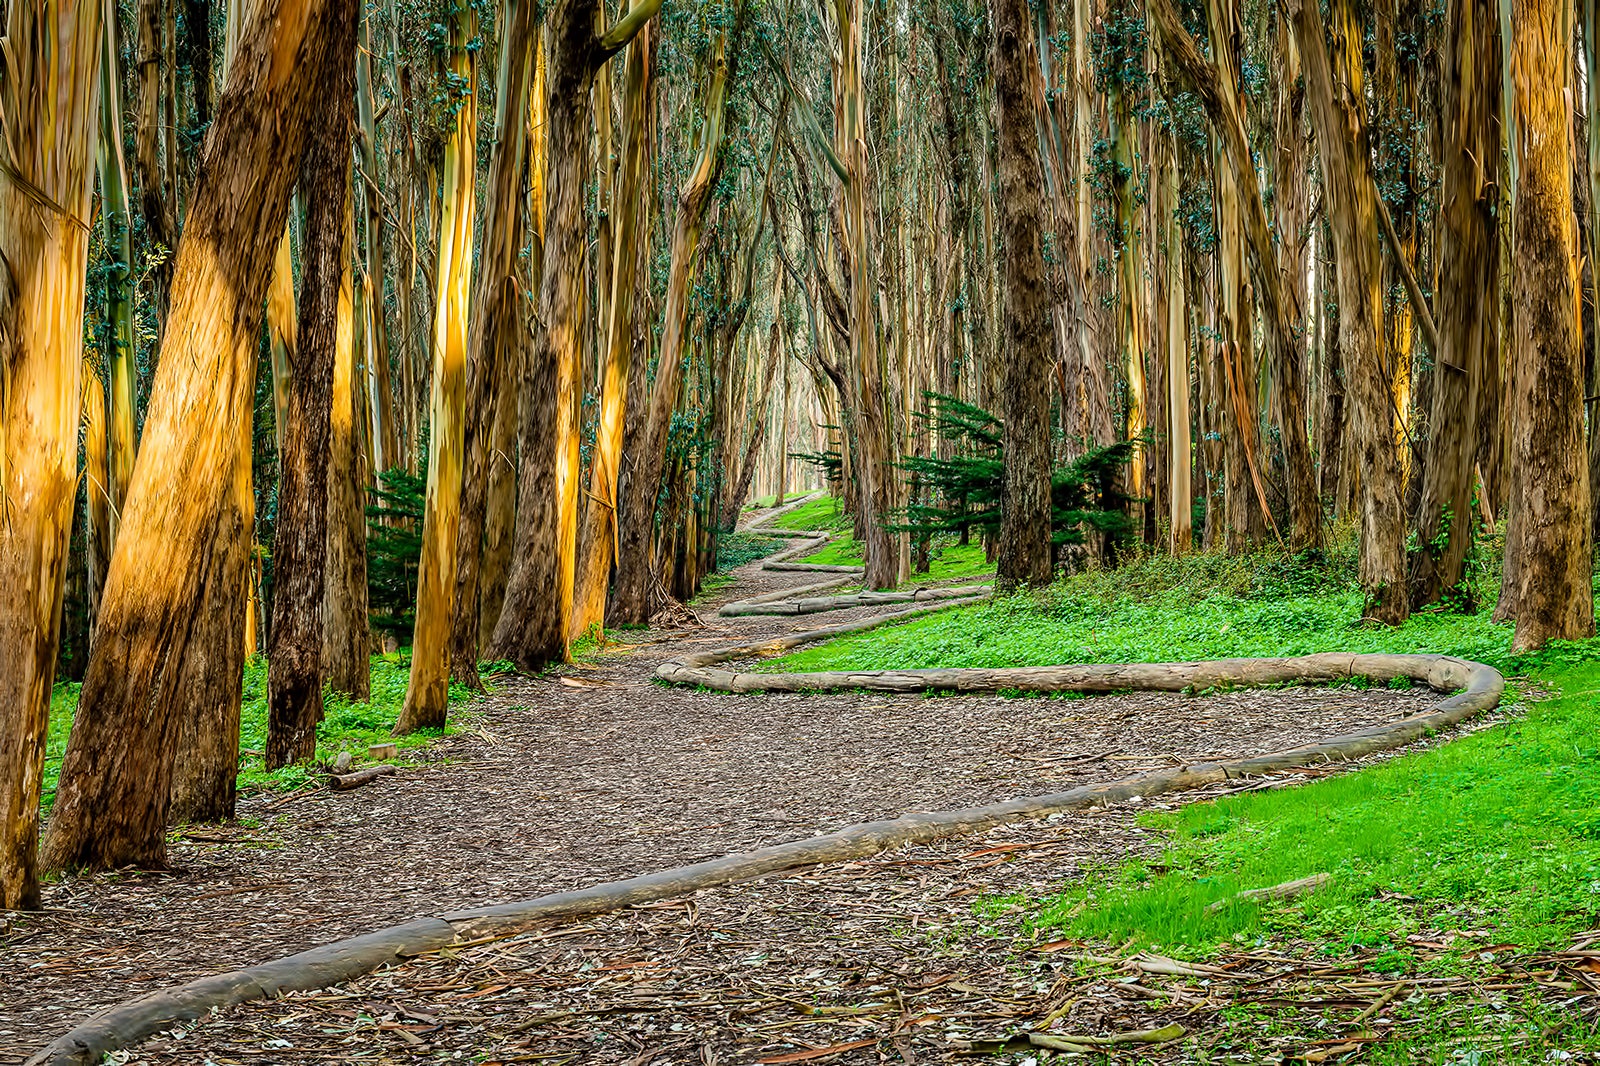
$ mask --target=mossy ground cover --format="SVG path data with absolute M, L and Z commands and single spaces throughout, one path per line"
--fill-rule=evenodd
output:
M 914 584 L 988 575 L 994 573 L 994 565 L 987 560 L 983 546 L 975 541 L 965 545 L 959 544 L 955 535 L 934 538 L 930 553 L 930 565 L 927 573 L 912 573 L 909 583 Z M 849 532 L 844 532 L 818 551 L 807 555 L 796 561 L 829 565 L 862 565 L 864 561 L 864 548 Z
M 844 512 L 842 501 L 835 497 L 824 494 L 774 519 L 771 524 L 773 528 L 792 531 L 815 530 L 846 530 L 852 527 L 852 519 Z
M 1142 816 L 1144 825 L 1167 836 L 1166 852 L 1154 861 L 1110 863 L 1050 898 L 996 901 L 1038 938 L 1068 937 L 1110 949 L 1149 949 L 1180 958 L 1267 947 L 1323 958 L 1360 957 L 1378 974 L 1461 972 L 1481 964 L 1484 947 L 1560 948 L 1600 918 L 1600 640 L 1558 645 L 1525 657 L 1508 654 L 1512 631 L 1482 613 L 1424 612 L 1397 628 L 1363 626 L 1349 558 L 1294 559 L 1272 554 L 1246 560 L 1146 558 L 1118 571 L 1080 574 L 1037 592 L 931 616 L 800 651 L 774 664 L 789 670 L 1015 666 L 1081 662 L 1147 662 L 1336 651 L 1441 652 L 1488 662 L 1512 678 L 1513 711 L 1502 723 L 1446 745 L 1296 788 L 1248 793 Z M 1327 887 L 1293 900 L 1206 908 L 1245 889 L 1273 886 L 1320 873 L 1332 875 Z M 1419 1027 L 1410 1042 L 1394 1043 L 1371 1061 L 1432 1061 L 1425 1012 L 1438 1006 L 1422 1003 L 1409 1010 Z M 1496 1024 L 1487 1006 L 1441 1020 L 1440 1033 Z M 1479 603 L 1491 604 L 1496 575 L 1487 569 L 1477 577 Z M 1563 1046 L 1600 1049 L 1592 1025 Z
M 316 762 L 327 763 L 346 750 L 364 764 L 369 744 L 394 741 L 402 751 L 423 747 L 453 729 L 423 730 L 398 739 L 389 735 L 403 705 L 410 669 L 410 649 L 372 657 L 371 663 L 371 699 L 355 703 L 333 693 L 325 696 L 325 717 L 318 727 Z M 315 766 L 297 765 L 268 772 L 261 757 L 266 741 L 268 711 L 266 659 L 254 656 L 245 664 L 241 713 L 241 758 L 238 782 L 241 790 L 293 790 L 315 777 Z M 56 685 L 52 697 L 42 804 L 47 811 L 53 803 L 61 765 L 77 704 L 80 686 L 71 682 Z M 451 703 L 470 699 L 470 692 L 452 683 Z

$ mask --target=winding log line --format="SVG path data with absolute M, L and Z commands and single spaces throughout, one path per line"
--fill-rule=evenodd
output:
M 658 666 L 656 677 L 673 684 L 696 684 L 729 692 L 870 689 L 882 691 L 1081 691 L 1206 689 L 1224 685 L 1253 686 L 1365 676 L 1376 679 L 1411 678 L 1450 695 L 1428 711 L 1402 720 L 1276 753 L 1186 766 L 1162 772 L 955 811 L 912 813 L 664 871 L 500 905 L 426 917 L 225 974 L 214 975 L 128 1001 L 81 1024 L 29 1058 L 27 1066 L 89 1066 L 108 1053 L 229 1006 L 337 984 L 420 954 L 487 938 L 508 937 L 550 920 L 596 914 L 803 867 L 862 858 L 893 848 L 981 832 L 995 826 L 1092 806 L 1190 789 L 1245 775 L 1351 758 L 1403 745 L 1497 705 L 1505 688 L 1502 676 L 1488 665 L 1439 655 L 1373 655 L 1338 653 L 1276 659 L 1239 659 L 1188 663 L 769 674 L 728 671 L 717 664 L 785 651 L 796 646 L 864 630 L 976 600 L 969 598 L 926 605 L 876 618 L 679 657 Z

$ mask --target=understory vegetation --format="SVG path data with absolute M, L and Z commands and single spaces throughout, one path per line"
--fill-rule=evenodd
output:
M 267 661 L 254 656 L 244 664 L 238 785 L 241 792 L 268 790 L 292 790 L 309 782 L 344 750 L 360 765 L 398 759 L 371 760 L 366 753 L 370 744 L 394 742 L 402 752 L 423 747 L 460 727 L 456 718 L 445 727 L 427 729 L 397 737 L 391 733 L 403 705 L 412 655 L 409 648 L 371 657 L 371 697 L 358 702 L 331 691 L 325 694 L 325 714 L 317 728 L 316 755 L 312 763 L 295 763 L 269 772 L 263 767 L 268 725 Z M 77 707 L 80 684 L 58 682 L 52 696 L 42 805 L 47 812 L 53 804 L 61 764 Z M 452 684 L 450 694 L 452 704 L 468 700 L 472 694 L 461 686 Z

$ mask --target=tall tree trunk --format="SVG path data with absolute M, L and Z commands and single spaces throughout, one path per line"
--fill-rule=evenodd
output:
M 404 707 L 393 731 L 398 736 L 424 728 L 442 728 L 446 722 L 450 673 L 450 650 L 465 439 L 465 364 L 468 341 L 476 164 L 477 53 L 469 45 L 477 34 L 477 16 L 468 6 L 454 8 L 450 21 L 452 81 L 464 92 L 455 102 L 454 124 L 444 151 L 444 185 L 440 218 L 429 422 L 428 474 L 410 676 Z
M 833 12 L 840 43 L 834 59 L 835 154 L 843 163 L 839 226 L 843 234 L 842 250 L 849 281 L 849 356 L 846 369 L 851 400 L 847 414 L 852 425 L 865 561 L 864 583 L 871 589 L 893 588 L 901 578 L 900 538 L 888 529 L 900 495 L 895 463 L 891 402 L 887 390 L 869 251 L 873 246 L 868 234 L 867 187 L 869 180 L 865 99 L 863 88 L 866 43 L 863 36 L 863 0 L 833 0 Z
M 106 279 L 106 327 L 103 348 L 107 370 L 107 478 L 101 488 L 110 498 L 109 548 L 114 544 L 117 524 L 126 499 L 135 459 L 135 382 L 137 374 L 137 350 L 134 329 L 134 280 L 132 272 L 132 223 L 122 137 L 121 79 L 117 42 L 115 3 L 106 0 L 103 21 L 105 40 L 101 50 L 101 120 L 99 150 L 104 233 L 110 261 Z M 101 588 L 93 586 L 92 597 L 97 603 Z
M 1360 581 L 1365 595 L 1364 617 L 1397 625 L 1409 614 L 1404 555 L 1405 528 L 1399 466 L 1394 447 L 1392 406 L 1379 356 L 1379 330 L 1382 320 L 1382 280 L 1374 186 L 1368 171 L 1367 136 L 1362 111 L 1362 34 L 1351 0 L 1332 0 L 1333 51 L 1331 60 L 1318 6 L 1310 0 L 1290 0 L 1290 10 L 1305 72 L 1320 157 L 1329 222 L 1335 250 L 1339 298 L 1339 346 L 1354 410 L 1355 444 L 1360 453 L 1361 499 Z
M 649 587 L 651 537 L 673 411 L 677 406 L 689 309 L 690 285 L 704 217 L 718 170 L 728 85 L 725 30 L 718 34 L 714 49 L 695 167 L 679 192 L 671 248 L 671 256 L 660 351 L 636 470 L 630 478 L 627 497 L 621 510 L 615 588 L 610 612 L 613 623 L 642 624 L 649 620 L 651 605 Z
M 619 216 L 615 239 L 619 253 L 613 256 L 609 298 L 606 328 L 606 352 L 600 398 L 600 417 L 590 469 L 589 504 L 584 517 L 570 631 L 575 636 L 604 621 L 607 592 L 616 550 L 618 479 L 622 454 L 634 338 L 633 303 L 637 264 L 632 253 L 642 233 L 649 234 L 648 161 L 648 110 L 653 59 L 650 29 L 646 26 L 630 45 L 626 62 L 623 107 L 623 140 L 617 201 Z
M 0 408 L 0 470 L 4 477 L 8 519 L 0 527 L 0 909 L 37 909 L 40 904 L 37 855 L 38 823 L 50 698 L 55 672 L 72 515 L 81 396 L 82 330 L 102 40 L 102 0 L 56 4 L 11 3 L 5 19 L 5 92 L 0 95 L 0 159 L 9 171 L 0 180 L 0 326 L 0 374 L 5 402 Z
M 604 35 L 596 34 L 595 0 L 565 0 L 547 15 L 549 100 L 562 102 L 546 115 L 545 153 L 551 167 L 545 190 L 544 267 L 540 293 L 540 326 L 523 368 L 516 546 L 504 602 L 488 655 L 530 670 L 566 656 L 575 560 L 563 550 L 563 537 L 575 541 L 576 532 L 565 527 L 573 512 L 562 505 L 563 477 L 577 476 L 569 454 L 576 425 L 571 420 L 579 369 L 582 303 L 583 197 L 589 174 L 590 90 L 595 74 L 610 55 L 624 47 L 659 9 L 660 0 L 640 0 Z
M 1168 152 L 1166 167 L 1158 172 L 1158 212 L 1166 245 L 1166 341 L 1169 443 L 1169 549 L 1174 555 L 1186 553 L 1193 548 L 1191 469 L 1192 449 L 1187 315 L 1188 311 L 1184 263 L 1184 243 L 1178 216 L 1178 177 L 1175 153 Z
M 1436 354 L 1429 432 L 1417 532 L 1418 551 L 1413 554 L 1410 577 L 1412 605 L 1415 609 L 1464 592 L 1464 561 L 1475 525 L 1471 502 L 1478 437 L 1479 391 L 1497 348 L 1499 260 L 1495 197 L 1500 146 L 1500 50 L 1497 0 L 1452 0 L 1448 7 L 1442 68 L 1443 123 L 1437 302 L 1440 346 Z
M 174 272 L 173 297 L 139 456 L 103 600 L 96 647 L 91 655 L 43 854 L 49 868 L 112 868 L 123 864 L 157 865 L 164 861 L 166 825 L 185 660 L 205 639 L 197 623 L 205 605 L 224 523 L 234 511 L 232 465 L 243 424 L 250 418 L 254 360 L 268 275 L 263 269 L 282 230 L 307 127 L 339 18 L 354 18 L 354 4 L 303 0 L 260 0 L 243 40 L 202 157 Z
M 378 165 L 377 134 L 371 68 L 373 7 L 364 6 L 356 68 L 360 166 L 356 181 L 364 211 L 363 244 L 366 285 L 370 287 L 370 297 L 366 300 L 368 337 L 366 371 L 372 426 L 370 456 L 372 471 L 381 472 L 403 464 L 394 413 L 390 365 L 390 349 L 384 305 L 385 267 L 384 245 L 385 227 Z
M 499 394 L 514 367 L 506 365 L 520 342 L 523 321 L 518 256 L 523 246 L 519 195 L 526 148 L 526 105 L 538 35 L 532 5 L 523 0 L 501 0 L 502 49 L 497 78 L 495 144 L 489 167 L 483 250 L 469 336 L 466 369 L 465 469 L 455 564 L 455 609 L 451 623 L 451 678 L 462 684 L 481 691 L 477 669 L 478 603 L 483 533 L 487 511 L 489 454 Z
M 329 417 L 329 443 L 326 473 L 326 576 L 322 606 L 322 673 L 326 686 L 358 702 L 370 696 L 370 625 L 367 601 L 365 504 L 370 474 L 362 441 L 362 428 L 365 423 L 364 398 L 357 362 L 355 298 L 351 252 L 353 245 L 353 201 L 345 201 L 343 255 L 340 261 Z
M 309 138 L 298 185 L 309 207 L 302 253 L 303 271 L 296 352 L 287 423 L 282 429 L 277 518 L 273 548 L 274 574 L 268 686 L 269 706 L 265 764 L 269 770 L 314 758 L 317 726 L 323 715 L 323 610 L 327 572 L 330 417 L 334 365 L 339 344 L 340 294 L 348 268 L 347 217 L 350 210 L 352 109 L 357 44 L 352 32 L 351 40 L 334 44 L 339 61 L 327 75 L 328 109 Z
M 1032 89 L 1036 72 L 1028 35 L 1027 0 L 993 0 L 994 33 L 991 58 L 998 114 L 1000 230 L 1004 248 L 1006 351 L 1003 358 L 1004 485 L 997 562 L 997 585 L 1002 588 L 1049 584 L 1053 571 L 1049 397 L 1043 384 L 1049 377 L 1051 334 L 1050 301 L 1044 275 L 1042 182 Z
M 1583 431 L 1582 353 L 1579 320 L 1576 231 L 1572 195 L 1572 139 L 1567 107 L 1572 33 L 1572 6 L 1550 0 L 1516 0 L 1512 20 L 1512 73 L 1516 90 L 1514 144 L 1518 173 L 1513 223 L 1514 241 L 1515 359 L 1513 379 L 1512 489 L 1507 548 L 1508 564 L 1497 615 L 1516 619 L 1513 650 L 1535 649 L 1554 639 L 1578 640 L 1594 634 L 1591 570 L 1590 505 Z
M 158 321 L 158 333 L 166 324 L 173 274 L 173 249 L 177 239 L 176 219 L 170 205 L 161 164 L 162 128 L 162 58 L 163 0 L 138 0 L 136 60 L 138 76 L 135 169 L 147 239 L 152 250 L 170 254 L 158 255 L 150 270 L 152 297 Z

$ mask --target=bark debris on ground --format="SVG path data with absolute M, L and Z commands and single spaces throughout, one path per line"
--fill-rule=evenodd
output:
M 397 774 L 354 792 L 261 793 L 242 800 L 238 825 L 179 830 L 173 848 L 174 869 L 66 879 L 48 887 L 45 914 L 10 918 L 0 945 L 0 1062 L 14 1062 L 87 1015 L 142 993 L 431 913 L 526 897 L 686 863 L 916 809 L 950 809 L 1052 791 L 1202 759 L 1256 754 L 1414 714 L 1433 699 L 1426 690 L 1288 689 L 1191 696 L 1151 693 L 1072 699 L 940 698 L 862 693 L 729 695 L 664 688 L 649 680 L 655 663 L 689 650 L 791 631 L 794 619 L 713 619 L 716 602 L 806 583 L 805 574 L 765 572 L 755 563 L 698 614 L 708 625 L 638 634 L 638 644 L 539 678 L 503 678 L 494 695 L 467 708 L 457 729 Z M 1160 843 L 1123 808 L 1079 813 L 871 860 L 722 889 L 415 962 L 335 989 L 237 1009 L 144 1052 L 142 1061 L 295 1062 L 428 1060 L 468 1053 L 480 1061 L 879 1061 L 910 1061 L 1009 1031 L 1047 1002 L 1064 974 L 1057 958 L 1020 951 L 1012 932 L 983 935 L 974 900 L 1056 891 L 1090 864 L 1151 853 Z M 828 616 L 828 622 L 885 613 L 868 607 Z M 1151 1012 L 1122 1011 L 1120 1027 L 1151 1020 Z

